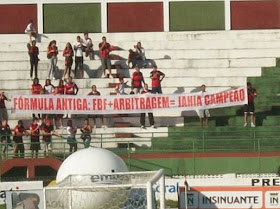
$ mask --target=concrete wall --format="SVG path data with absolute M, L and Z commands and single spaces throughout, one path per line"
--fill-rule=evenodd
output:
M 155 2 L 151 3 L 143 2 L 138 3 L 109 3 L 107 12 L 108 14 L 108 32 L 144 32 L 163 31 L 163 2 Z
M 276 29 L 280 28 L 280 1 L 231 1 L 231 20 L 232 24 L 231 25 L 232 29 L 238 29 L 236 30 L 245 29 Z
M 37 4 L 12 4 L 10 5 L 0 5 L 0 33 L 3 34 L 13 34 L 24 33 L 24 31 L 31 18 L 33 20 L 35 25 L 37 25 Z
M 86 3 L 82 4 L 47 4 L 43 5 L 44 29 L 44 33 L 64 33 L 95 32 L 101 32 L 101 7 L 100 3 Z
M 224 2 L 220 1 L 206 2 L 208 1 L 200 2 L 190 1 L 192 2 L 170 2 L 170 31 L 186 31 L 209 30 L 225 30 L 225 17 Z
M 174 31 L 193 31 L 216 30 L 265 29 L 276 29 L 280 28 L 280 19 L 279 17 L 280 1 L 276 0 L 257 0 L 253 1 L 249 0 L 201 0 L 197 1 L 193 0 L 141 0 L 137 1 L 131 0 L 58 0 L 55 2 L 48 0 L 34 1 L 36 0 L 0 0 L 0 33 L 22 33 L 31 17 L 37 23 L 39 33 L 69 33 L 96 32 L 135 32 Z

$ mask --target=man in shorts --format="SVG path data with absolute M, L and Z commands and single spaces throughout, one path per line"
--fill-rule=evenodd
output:
M 106 42 L 106 37 L 104 36 L 102 37 L 102 41 L 103 42 L 99 43 L 100 55 L 102 66 L 102 67 L 104 78 L 106 78 L 105 72 L 107 68 L 111 77 L 112 76 L 113 78 L 111 71 L 111 61 L 109 57 L 109 54 L 111 50 L 111 48 L 110 44 Z
M 204 125 L 204 120 L 205 122 L 206 128 L 208 128 L 209 121 L 210 115 L 210 113 L 208 109 L 200 109 L 198 110 L 198 114 L 200 121 L 201 126 L 203 129 Z M 204 98 L 204 94 L 206 93 L 206 87 L 203 83 L 203 85 L 201 85 L 201 97 Z
M 254 101 L 255 97 L 257 97 L 257 92 L 255 88 L 253 88 L 251 83 L 249 81 L 247 84 L 248 103 L 249 104 L 245 104 L 244 107 L 244 127 L 246 127 L 248 123 L 247 124 L 248 118 L 248 113 L 250 113 L 251 127 L 253 128 L 255 127 L 254 120 L 254 110 L 255 112 Z

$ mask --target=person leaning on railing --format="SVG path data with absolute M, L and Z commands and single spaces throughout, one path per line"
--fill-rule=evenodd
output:
M 14 133 L 13 140 L 15 144 L 14 149 L 14 157 L 24 158 L 24 151 L 23 136 L 28 136 L 29 134 L 26 130 L 23 125 L 23 121 L 19 119 L 18 124 L 14 129 Z
M 3 156 L 4 158 L 6 157 L 5 154 L 8 149 L 8 146 L 11 146 L 12 148 L 12 145 L 10 137 L 12 134 L 11 130 L 8 124 L 7 119 L 3 119 L 1 125 L 0 124 L 0 129 L 1 143 Z
M 70 146 L 69 151 L 71 154 L 74 150 L 75 153 L 77 150 L 77 143 L 76 139 L 77 127 L 73 127 L 73 123 L 72 120 L 68 120 L 67 123 L 67 134 L 68 132 L 67 142 L 69 145 Z

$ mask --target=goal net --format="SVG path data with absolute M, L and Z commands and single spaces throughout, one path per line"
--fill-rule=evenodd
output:
M 44 187 L 45 203 L 45 209 L 122 209 L 157 209 L 155 208 L 165 209 L 165 191 L 164 174 L 163 169 L 158 171 L 136 172 L 115 173 L 92 175 L 72 175 L 67 177 L 62 181 L 53 186 Z M 159 186 L 159 192 L 155 193 L 155 186 Z

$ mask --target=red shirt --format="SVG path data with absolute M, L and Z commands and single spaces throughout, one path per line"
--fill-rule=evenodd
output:
M 92 96 L 100 96 L 101 95 L 100 92 L 96 91 L 94 92 L 92 91 L 87 95 Z
M 165 75 L 160 71 L 152 71 L 150 74 L 150 75 L 152 78 L 152 87 L 159 87 L 161 86 L 160 77 L 161 76 Z
M 75 90 L 79 89 L 78 88 L 77 86 L 73 81 L 72 83 L 68 83 L 64 86 L 64 90 L 65 94 L 70 95 L 75 95 Z
M 65 86 L 64 85 L 61 85 L 57 86 L 58 93 L 56 94 L 64 94 L 64 90 Z
M 0 109 L 5 109 L 6 108 L 5 104 L 5 100 L 7 100 L 7 98 L 2 92 L 0 95 Z
M 23 141 L 22 136 L 15 135 L 18 134 L 22 134 L 26 132 L 26 130 L 22 125 L 21 127 L 17 125 L 14 129 L 14 135 L 13 139 L 15 143 L 23 143 Z
M 34 58 L 38 58 L 39 51 L 38 47 L 34 46 L 31 46 L 29 49 L 29 54 Z
M 56 46 L 52 47 L 53 46 L 48 47 L 48 52 L 52 50 L 56 50 L 53 52 L 48 53 L 48 57 L 52 57 L 57 56 L 58 52 L 58 50 Z
M 257 93 L 256 89 L 252 88 L 247 90 L 248 92 L 248 103 L 254 103 L 254 99 L 256 95 L 257 97 Z
M 42 86 L 39 84 L 32 84 L 31 86 L 33 96 L 34 95 L 41 94 Z
M 42 130 L 43 130 L 47 133 L 51 133 L 54 129 L 53 125 L 47 126 L 48 125 L 44 125 L 42 128 Z M 50 142 L 51 140 L 51 135 L 43 135 L 43 140 L 46 142 Z
M 102 50 L 101 47 L 103 43 L 102 41 L 99 45 L 100 51 L 100 57 L 103 58 L 108 58 L 109 56 L 110 50 L 111 48 L 110 49 L 110 44 L 108 43 L 107 42 Z
M 32 133 L 32 131 L 36 129 L 36 128 L 40 126 L 37 124 L 36 125 L 32 124 L 31 124 L 29 128 L 30 128 L 31 134 L 30 132 L 31 137 L 31 141 L 34 141 L 38 142 L 39 140 L 40 129 L 39 127 L 36 131 Z
M 144 90 L 140 93 L 143 94 L 151 93 L 151 90 L 146 91 Z
M 65 56 L 65 57 L 65 61 L 72 59 L 73 59 L 73 50 L 69 49 L 64 49 L 63 54 L 63 56 Z M 67 55 L 70 54 L 70 56 L 66 56 L 65 55 Z
M 138 88 L 142 88 L 143 74 L 140 72 L 134 72 L 132 75 L 132 83 L 133 87 Z

